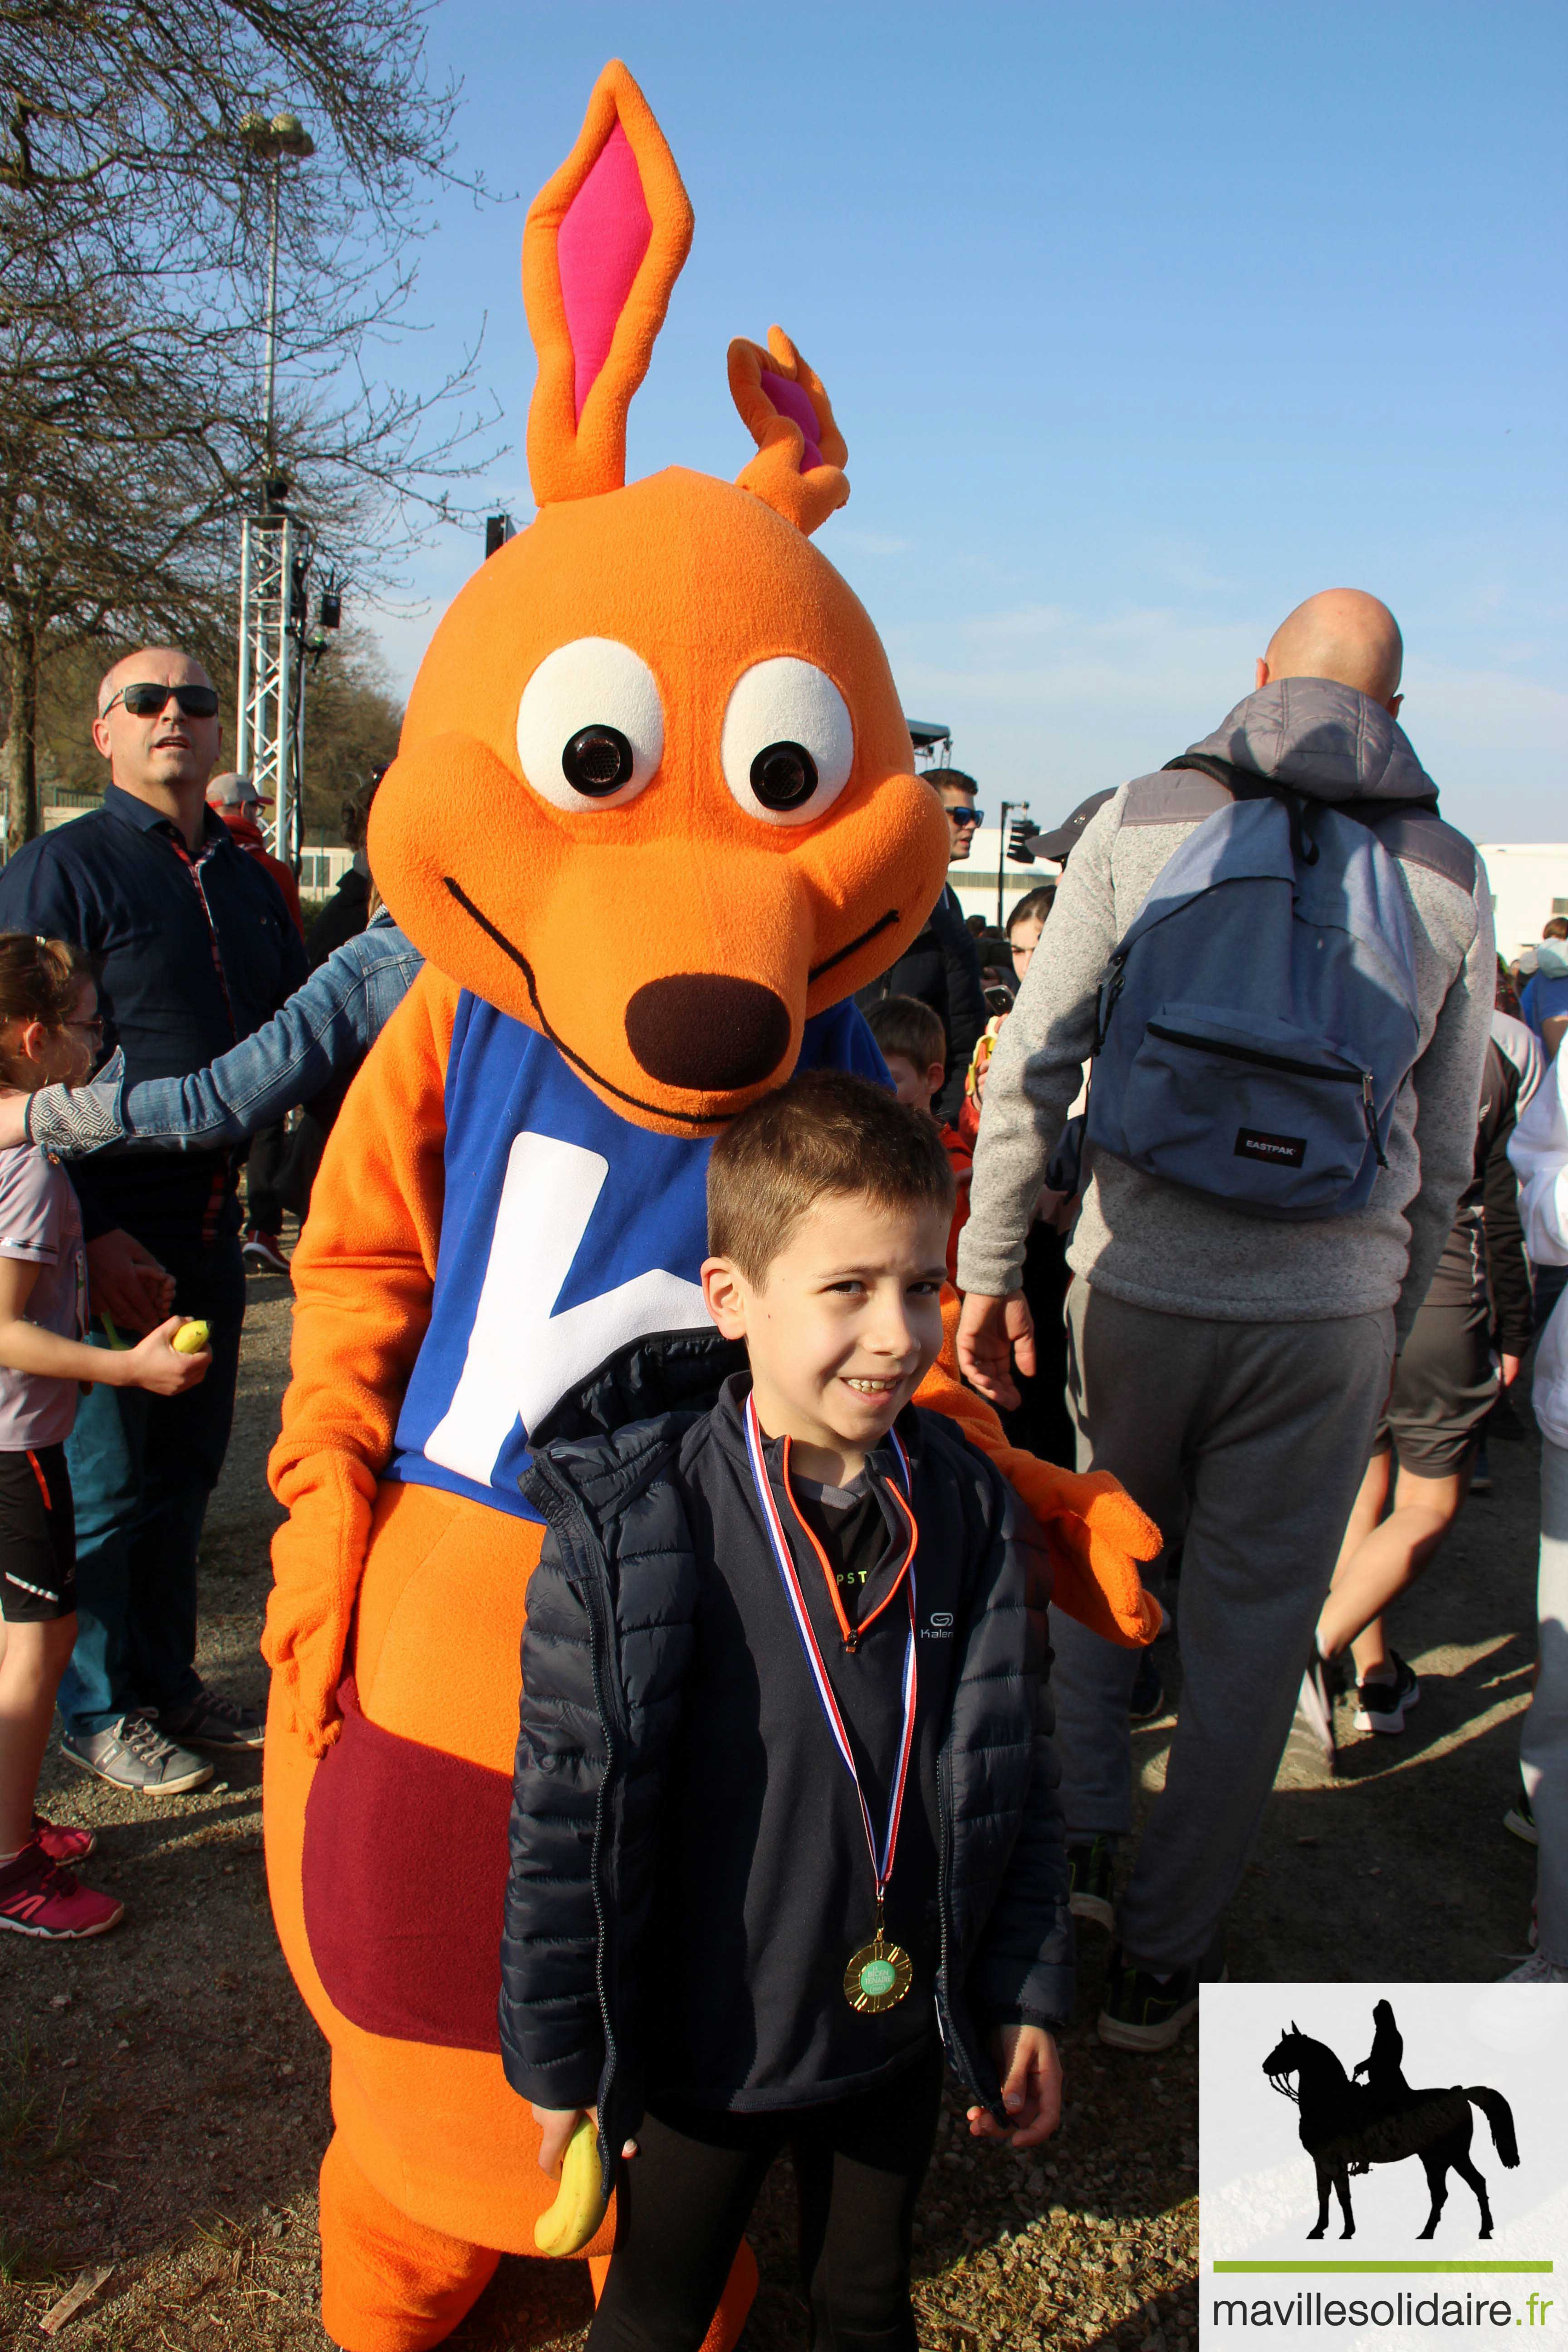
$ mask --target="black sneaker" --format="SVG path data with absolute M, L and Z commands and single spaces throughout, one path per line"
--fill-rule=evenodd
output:
M 1337 1743 L 1334 1722 L 1334 1683 L 1331 1664 L 1321 1656 L 1314 1642 L 1310 1658 L 1302 1678 L 1295 1717 L 1305 1725 L 1321 1751 L 1331 1773 L 1337 1768 Z
M 1124 1958 L 1119 1947 L 1111 1955 L 1104 2005 L 1098 2020 L 1099 2039 L 1110 2047 L 1139 2053 L 1155 2053 L 1170 2048 L 1198 2010 L 1201 1983 L 1225 1981 L 1226 1972 L 1217 1944 L 1205 1958 L 1163 1977 Z
M 1114 1928 L 1113 1899 L 1115 1840 L 1108 1835 L 1097 1835 L 1090 1841 L 1068 1843 L 1066 1850 L 1070 1876 L 1070 1907 L 1074 1916 L 1093 1922 L 1109 1932 Z
M 63 1760 L 119 1788 L 150 1795 L 183 1793 L 205 1784 L 213 1776 L 213 1768 L 162 1734 L 151 1710 L 135 1710 L 97 1733 L 63 1733 L 59 1744 Z
M 1395 1669 L 1394 1680 L 1365 1680 L 1357 1685 L 1357 1709 L 1354 1720 L 1355 1729 L 1387 1735 L 1398 1735 L 1405 1729 L 1405 1710 L 1421 1699 L 1420 1683 L 1409 1664 L 1394 1652 L 1388 1654 Z
M 1504 1818 L 1504 1827 L 1522 1842 L 1533 1847 L 1539 1845 L 1539 1833 L 1534 1820 L 1530 1798 L 1521 1782 L 1521 1787 L 1512 1805 Z
M 197 1699 L 184 1710 L 159 1710 L 158 1725 L 165 1736 L 187 1747 L 220 1753 L 258 1749 L 264 1745 L 265 1723 L 261 1711 L 246 1707 L 221 1694 L 204 1688 Z
M 1128 1705 L 1129 1720 L 1134 1723 L 1143 1723 L 1158 1719 L 1165 1711 L 1165 1698 L 1162 1678 L 1152 1650 L 1145 1648 L 1141 1655 Z

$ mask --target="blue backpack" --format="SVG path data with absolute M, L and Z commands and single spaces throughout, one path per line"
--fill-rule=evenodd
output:
M 1112 956 L 1101 987 L 1085 1144 L 1248 1214 L 1281 1220 L 1327 1219 L 1363 1210 L 1382 1166 L 1398 1094 L 1416 1055 L 1419 1034 L 1415 973 L 1404 887 L 1385 837 L 1458 880 L 1468 847 L 1423 803 L 1356 802 L 1349 812 L 1199 753 L 1171 762 L 1183 782 L 1152 778 L 1131 787 L 1124 824 L 1156 823 L 1211 809 L 1170 858 Z

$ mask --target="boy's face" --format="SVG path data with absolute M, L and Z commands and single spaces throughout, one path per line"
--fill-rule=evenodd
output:
M 787 1435 L 805 1446 L 858 1456 L 878 1443 L 912 1395 L 942 1346 L 940 1295 L 944 1282 L 948 1218 L 935 1209 L 890 1209 L 862 1195 L 835 1195 L 820 1201 L 801 1219 L 757 1286 L 752 1285 L 728 1259 L 709 1259 L 701 1273 L 710 1310 L 724 1336 L 747 1342 L 759 1415 L 767 1436 Z
M 922 1069 L 905 1056 L 895 1053 L 885 1053 L 884 1057 L 899 1102 L 930 1112 L 936 1094 L 940 1091 L 945 1074 L 943 1066 L 938 1063 Z

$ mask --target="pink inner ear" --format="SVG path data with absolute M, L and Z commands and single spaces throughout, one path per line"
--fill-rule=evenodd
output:
M 761 385 L 777 412 L 799 426 L 805 439 L 801 469 L 803 474 L 822 466 L 824 462 L 816 439 L 818 426 L 815 410 L 809 395 L 803 386 L 767 369 L 761 372 Z
M 651 238 L 652 226 L 635 156 L 619 121 L 567 211 L 557 236 L 557 263 L 574 361 L 575 407 L 579 417 L 607 357 L 616 327 Z

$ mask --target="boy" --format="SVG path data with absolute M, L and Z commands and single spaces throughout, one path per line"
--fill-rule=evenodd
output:
M 946 1034 L 939 1016 L 926 1004 L 913 997 L 894 995 L 881 1000 L 867 1009 L 866 1019 L 886 1064 L 899 1102 L 924 1112 L 936 1121 L 955 1181 L 955 1200 L 946 1254 L 948 1278 L 956 1286 L 957 1244 L 968 1215 L 973 1147 L 958 1129 L 942 1121 L 934 1104 L 944 1082 L 947 1048 Z
M 896 994 L 879 1001 L 867 1010 L 866 1018 L 886 1063 L 899 1101 L 937 1118 L 933 1102 L 943 1083 L 947 1048 L 946 1034 L 940 1017 L 919 999 Z
M 1053 2033 L 1072 2002 L 1072 1935 L 1045 1677 L 1047 1567 L 1034 1528 L 994 1468 L 911 1397 L 938 1352 L 952 1179 L 934 1123 L 860 1078 L 816 1070 L 751 1107 L 713 1146 L 703 1287 L 718 1332 L 635 1342 L 575 1399 L 525 1483 L 552 1530 L 530 1588 L 500 2009 L 504 2067 L 545 2130 L 540 2162 L 552 2173 L 583 2110 L 595 2112 L 605 2190 L 628 2131 L 640 2145 L 619 2176 L 616 2252 L 589 2340 L 592 2352 L 700 2345 L 764 2174 L 789 2142 L 800 2187 L 802 2257 L 820 2352 L 913 2352 L 910 2230 L 939 2114 L 942 2049 L 971 2095 L 970 2131 L 1033 2147 L 1056 2128 L 1061 2082 Z

